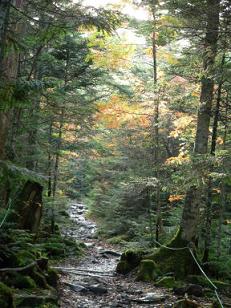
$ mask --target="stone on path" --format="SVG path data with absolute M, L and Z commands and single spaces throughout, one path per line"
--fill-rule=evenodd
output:
M 132 299 L 132 301 L 140 304 L 150 304 L 159 303 L 166 300 L 168 297 L 165 295 L 161 295 L 154 293 L 147 293 L 144 297 L 136 299 Z

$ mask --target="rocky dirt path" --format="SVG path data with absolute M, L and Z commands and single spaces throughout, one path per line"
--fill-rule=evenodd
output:
M 165 307 L 174 307 L 174 303 L 178 300 L 172 293 L 165 289 L 156 288 L 151 284 L 141 282 L 137 282 L 130 276 L 124 276 L 118 275 L 115 271 L 116 265 L 120 257 L 121 252 L 117 250 L 113 247 L 102 242 L 95 237 L 96 225 L 92 222 L 86 219 L 86 209 L 84 205 L 79 203 L 74 203 L 70 205 L 69 213 L 74 225 L 69 229 L 64 231 L 65 234 L 79 240 L 83 241 L 88 248 L 86 254 L 81 260 L 67 259 L 64 263 L 60 264 L 59 269 L 61 273 L 60 290 L 60 304 L 61 308 L 98 308 L 105 307 L 109 308 L 122 307 L 142 307 Z M 206 305 L 200 307 L 209 307 Z

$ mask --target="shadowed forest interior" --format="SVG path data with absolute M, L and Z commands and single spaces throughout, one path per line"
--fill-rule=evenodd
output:
M 95 307 L 231 307 L 231 46 L 231 0 L 107 0 L 103 1 L 39 0 L 0 0 L 0 308 L 37 307 L 43 308 L 70 307 L 90 308 Z

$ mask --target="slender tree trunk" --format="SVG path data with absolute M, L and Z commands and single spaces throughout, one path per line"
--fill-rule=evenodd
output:
M 0 92 L 4 86 L 5 73 L 5 68 L 4 63 L 5 53 L 6 37 L 9 20 L 9 14 L 11 1 L 9 0 L 0 0 Z M 8 113 L 4 111 L 4 106 L 0 106 L 0 160 L 5 158 L 5 146 L 7 131 L 9 121 L 9 117 Z
M 211 244 L 211 235 L 212 217 L 212 179 L 210 176 L 208 180 L 207 193 L 206 212 L 205 234 L 204 252 L 202 260 L 204 263 L 208 261 L 209 257 L 210 248 Z
M 62 137 L 64 122 L 64 115 L 65 113 L 64 106 L 61 107 L 61 111 L 59 125 L 58 141 L 56 151 L 54 166 L 54 173 L 53 180 L 52 195 L 53 199 L 52 208 L 51 228 L 51 232 L 54 233 L 55 227 L 55 211 L 54 204 L 57 186 L 58 180 L 59 164 L 61 145 L 62 147 Z M 64 79 L 64 87 L 66 91 L 66 86 L 68 82 L 68 75 L 70 56 L 70 51 L 67 47 L 66 56 L 65 74 Z
M 30 112 L 30 125 L 28 133 L 28 145 L 27 156 L 26 167 L 31 170 L 36 170 L 37 162 L 36 156 L 37 152 L 37 140 L 38 120 L 38 115 L 40 108 L 40 97 L 36 96 L 35 95 L 32 108 Z
M 60 152 L 62 144 L 62 131 L 64 123 L 64 109 L 63 107 L 61 113 L 60 117 L 60 121 L 58 135 L 58 139 L 57 144 L 55 157 L 54 170 L 53 182 L 52 193 L 53 198 L 55 197 L 56 193 L 58 178 L 59 161 L 60 157 Z
M 223 78 L 223 70 L 225 63 L 225 52 L 222 57 L 221 66 L 221 79 L 218 86 L 217 97 L 215 110 L 213 126 L 212 138 L 211 147 L 211 152 L 209 152 L 213 155 L 215 155 L 216 147 L 216 143 L 218 126 L 220 111 L 220 107 L 222 94 Z
M 225 108 L 225 124 L 224 128 L 223 143 L 223 148 L 225 151 L 226 147 L 227 134 L 228 130 L 228 117 L 229 101 L 229 95 L 228 91 L 226 95 Z
M 6 36 L 9 20 L 9 16 L 11 0 L 0 0 L 0 78 L 1 80 L 4 74 L 4 68 L 3 63 L 5 51 L 6 40 Z
M 53 202 L 52 207 L 52 211 L 51 228 L 51 232 L 54 233 L 55 229 L 55 210 L 54 205 L 57 187 L 58 179 L 59 168 L 60 152 L 62 144 L 62 137 L 64 121 L 64 109 L 62 106 L 62 109 L 60 117 L 60 122 L 58 136 L 58 140 L 56 150 L 54 165 L 54 172 L 53 179 L 52 194 Z
M 209 258 L 209 253 L 211 244 L 211 240 L 212 212 L 211 210 L 212 206 L 212 179 L 213 178 L 209 177 L 207 191 L 206 215 L 206 220 L 205 231 L 206 229 L 205 238 L 205 242 L 204 253 L 202 261 L 207 262 Z M 220 112 L 220 108 L 222 91 L 223 81 L 223 69 L 225 62 L 225 52 L 222 57 L 221 65 L 220 69 L 221 71 L 221 79 L 218 86 L 217 97 L 214 116 L 213 126 L 212 137 L 210 154 L 215 156 L 218 125 Z M 211 165 L 210 172 L 212 172 L 213 168 Z
M 159 165 L 159 110 L 159 95 L 154 95 L 154 115 L 153 119 L 154 127 L 154 159 L 156 170 L 156 176 L 159 181 L 160 176 L 159 171 L 160 166 Z M 154 87 L 157 86 L 158 81 L 157 68 L 157 55 L 156 32 L 156 1 L 154 0 L 151 6 L 153 22 L 153 27 L 154 27 L 152 35 L 152 48 L 153 70 L 153 83 Z M 155 235 L 156 241 L 160 242 L 159 241 L 159 235 L 161 230 L 162 222 L 161 211 L 160 192 L 161 188 L 160 187 L 160 183 L 158 182 L 156 189 L 156 216 L 155 231 Z M 154 94 L 156 90 L 157 89 L 154 89 Z
M 218 223 L 217 238 L 217 257 L 219 258 L 221 254 L 221 249 L 222 231 L 223 217 L 223 213 L 226 203 L 226 197 L 225 186 L 223 182 L 222 181 L 221 188 L 221 199 L 219 211 L 219 219 Z
M 49 130 L 48 145 L 49 143 L 48 154 L 48 194 L 47 192 L 48 197 L 51 197 L 52 193 L 52 156 L 51 152 L 52 144 L 52 138 L 53 124 L 53 120 L 51 119 L 50 121 Z

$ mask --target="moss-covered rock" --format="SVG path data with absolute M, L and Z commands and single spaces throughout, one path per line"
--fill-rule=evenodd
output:
M 126 274 L 128 273 L 137 267 L 140 263 L 142 259 L 142 258 L 145 254 L 146 253 L 142 250 L 126 250 L 121 256 L 120 262 L 117 265 L 116 271 L 121 274 Z
M 3 308 L 14 308 L 15 306 L 13 299 L 13 294 L 12 289 L 8 287 L 8 286 L 1 282 L 0 283 L 0 307 Z
M 129 250 L 122 254 L 121 259 L 117 266 L 117 272 L 120 273 L 125 274 L 137 267 L 140 264 L 141 260 L 145 260 L 149 259 L 156 263 L 158 267 L 162 273 L 173 273 L 175 277 L 179 279 L 184 278 L 189 274 L 198 273 L 198 269 L 188 249 L 171 250 L 164 247 L 150 254 L 146 251 L 142 250 Z M 174 247 L 179 248 L 186 247 L 188 243 L 181 238 L 181 231 L 179 230 L 176 235 L 167 245 L 170 249 Z
M 156 264 L 153 260 L 146 259 L 141 261 L 137 275 L 137 280 L 139 280 L 149 282 L 153 281 L 159 276 L 160 272 Z
M 155 283 L 156 286 L 161 287 L 170 288 L 174 288 L 175 284 L 175 278 L 170 276 L 165 276 L 163 277 Z
M 157 251 L 152 254 L 144 257 L 152 260 L 157 263 L 158 266 L 163 273 L 173 272 L 175 277 L 180 279 L 185 277 L 189 274 L 198 273 L 198 268 L 189 251 L 187 248 L 183 249 L 175 250 L 171 250 L 171 248 L 178 248 L 187 247 L 188 243 L 181 238 L 181 231 L 179 230 L 174 237 L 167 245 L 170 249 L 164 248 L 166 247 L 162 247 Z

